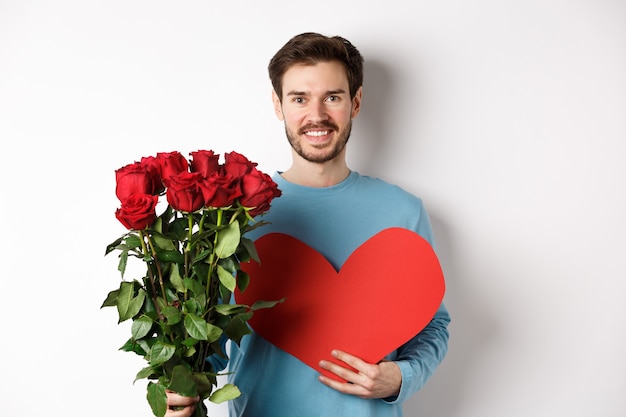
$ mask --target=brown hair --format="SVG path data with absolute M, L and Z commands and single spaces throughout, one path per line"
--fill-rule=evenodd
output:
M 273 56 L 268 66 L 269 75 L 273 88 L 282 102 L 282 80 L 285 73 L 290 67 L 297 64 L 313 65 L 320 62 L 337 61 L 343 64 L 346 70 L 350 92 L 350 97 L 354 98 L 357 91 L 363 84 L 363 58 L 359 51 L 347 40 L 339 36 L 330 37 L 312 32 L 307 32 L 293 37 Z

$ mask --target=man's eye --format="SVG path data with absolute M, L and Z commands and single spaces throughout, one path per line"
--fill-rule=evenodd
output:
M 334 102 L 339 101 L 339 97 L 337 96 L 329 96 L 328 98 L 327 96 L 327 101 Z
M 293 100 L 294 103 L 298 103 L 300 104 L 304 102 L 304 99 L 301 97 L 295 97 Z

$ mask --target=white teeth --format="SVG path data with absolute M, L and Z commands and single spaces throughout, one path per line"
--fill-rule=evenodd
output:
M 317 136 L 315 137 L 323 136 L 328 134 L 328 131 L 310 131 L 306 133 L 308 134 L 306 135 L 313 136 Z

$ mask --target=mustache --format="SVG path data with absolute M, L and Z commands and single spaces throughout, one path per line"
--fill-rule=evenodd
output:
M 329 121 L 324 121 L 322 122 L 313 124 L 313 123 L 308 124 L 300 128 L 298 131 L 299 134 L 304 134 L 306 131 L 316 129 L 329 129 L 337 131 L 338 130 L 338 126 L 333 123 Z

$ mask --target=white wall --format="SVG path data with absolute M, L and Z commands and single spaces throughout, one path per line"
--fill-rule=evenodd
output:
M 626 167 L 626 3 L 616 0 L 386 1 L 375 7 L 358 0 L 299 3 L 291 1 L 254 2 L 75 0 L 42 1 L 0 0 L 0 136 L 2 140 L 2 266 L 0 415 L 7 416 L 58 415 L 150 416 L 142 383 L 132 384 L 142 359 L 116 350 L 127 338 L 128 327 L 116 325 L 115 311 L 98 309 L 107 292 L 118 284 L 114 257 L 104 258 L 104 247 L 124 231 L 115 219 L 114 170 L 134 159 L 160 151 L 210 149 L 245 153 L 265 170 L 286 169 L 290 158 L 281 126 L 272 113 L 266 67 L 269 57 L 292 35 L 309 30 L 349 37 L 366 56 L 365 102 L 349 145 L 352 168 L 398 183 L 423 198 L 431 214 L 448 283 L 447 304 L 452 316 L 450 353 L 432 381 L 405 406 L 407 417 L 595 416 L 620 417 L 626 414 L 626 302 Z M 213 416 L 225 416 L 225 407 L 212 407 Z

